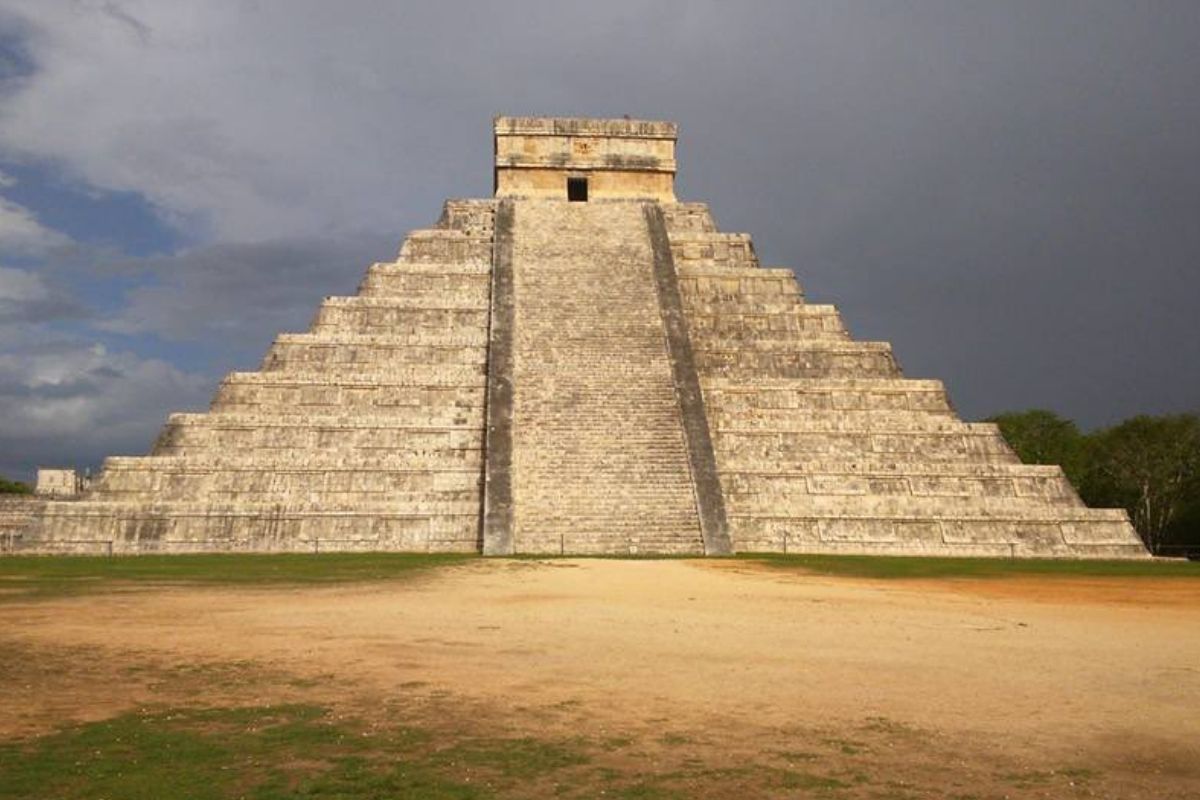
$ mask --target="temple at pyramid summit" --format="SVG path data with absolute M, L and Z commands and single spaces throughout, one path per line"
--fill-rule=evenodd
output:
M 994 425 L 960 421 L 939 381 L 904 377 L 888 343 L 852 339 L 834 306 L 808 303 L 791 269 L 759 266 L 749 235 L 719 232 L 707 205 L 675 198 L 675 124 L 650 121 L 501 117 L 494 120 L 495 192 L 492 198 L 448 201 L 434 227 L 409 233 L 395 261 L 370 265 L 355 297 L 326 297 L 307 332 L 279 334 L 256 372 L 232 372 L 222 381 L 207 413 L 172 413 L 148 456 L 111 458 L 79 499 L 51 501 L 9 545 L 13 550 L 123 553 L 229 551 L 386 551 L 584 554 L 724 554 L 741 551 L 989 556 L 1146 557 L 1146 551 L 1123 511 L 1085 508 L 1058 467 L 1021 464 Z

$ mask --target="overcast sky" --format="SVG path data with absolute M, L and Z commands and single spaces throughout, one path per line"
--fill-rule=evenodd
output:
M 487 197 L 491 190 L 491 119 L 494 114 L 620 116 L 674 120 L 680 124 L 678 195 L 710 203 L 721 229 L 751 233 L 764 264 L 794 267 L 811 300 L 838 304 L 856 338 L 891 340 L 907 376 L 943 378 L 966 419 L 1031 407 L 1048 407 L 1093 428 L 1136 414 L 1197 409 L 1200 397 L 1200 3 L 1079 0 L 908 2 L 401 2 L 0 0 L 0 474 L 28 478 L 34 465 L 96 465 L 106 453 L 145 453 L 170 410 L 204 408 L 223 372 L 255 368 L 276 331 L 305 330 L 323 294 L 351 293 L 371 260 L 390 260 L 407 230 L 432 224 L 445 197 Z

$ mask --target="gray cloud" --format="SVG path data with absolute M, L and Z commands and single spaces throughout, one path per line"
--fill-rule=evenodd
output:
M 62 287 L 52 284 L 39 274 L 30 271 L 8 268 L 0 266 L 0 330 L 5 325 L 17 323 L 38 323 L 61 319 L 80 318 L 87 315 L 86 309 Z
M 56 248 L 61 248 L 69 243 L 68 237 L 43 225 L 30 210 L 0 196 L 0 256 L 23 256 L 44 254 Z M 0 173 L 0 189 L 13 185 L 14 180 Z
M 122 310 L 97 325 L 100 329 L 126 334 L 151 334 L 164 339 L 182 342 L 208 341 L 222 344 L 220 350 L 228 356 L 233 352 L 258 359 L 273 333 L 306 329 L 324 295 L 353 294 L 369 262 L 394 258 L 400 244 L 389 237 L 365 235 L 335 239 L 292 239 L 250 243 L 227 243 L 195 248 L 174 255 L 122 261 L 114 267 L 124 272 L 140 272 L 152 276 L 155 282 L 132 289 Z
M 0 358 L 0 400 L 5 412 L 0 417 L 0 474 L 28 478 L 35 466 L 95 467 L 105 455 L 144 453 L 159 430 L 168 411 L 203 408 L 217 383 L 212 376 L 189 374 L 159 359 L 145 358 L 129 352 L 112 351 L 102 345 L 72 337 L 44 338 L 44 333 L 0 328 L 7 344 Z

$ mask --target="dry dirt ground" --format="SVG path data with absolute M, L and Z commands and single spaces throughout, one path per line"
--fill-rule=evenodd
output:
M 774 769 L 801 762 L 830 774 L 859 776 L 830 797 L 1200 797 L 1200 582 L 1163 579 L 1039 577 L 890 582 L 816 576 L 739 561 L 480 560 L 401 582 L 298 588 L 162 587 L 0 604 L 0 645 L 29 668 L 10 662 L 0 710 L 0 738 L 22 737 L 156 703 L 320 702 L 361 715 L 424 721 L 444 728 L 546 737 L 585 736 L 628 745 L 622 757 L 643 773 L 701 765 L 728 772 L 747 762 Z M 715 796 L 695 777 L 687 796 Z

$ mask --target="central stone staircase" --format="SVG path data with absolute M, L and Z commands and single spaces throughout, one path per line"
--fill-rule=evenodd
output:
M 515 552 L 624 553 L 704 553 L 678 398 L 674 386 L 666 336 L 653 276 L 653 255 L 642 204 L 633 202 L 583 203 L 549 200 L 521 202 L 516 208 L 513 235 L 514 319 L 513 482 Z

